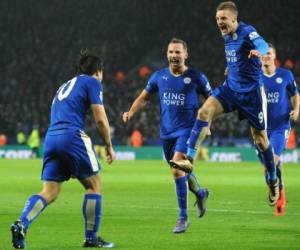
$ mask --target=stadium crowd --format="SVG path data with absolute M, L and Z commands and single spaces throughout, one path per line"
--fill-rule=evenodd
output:
M 122 113 L 127 110 L 136 96 L 145 86 L 150 73 L 160 67 L 167 65 L 165 54 L 167 44 L 171 38 L 175 36 L 187 41 L 189 49 L 189 65 L 200 70 L 208 76 L 213 88 L 224 82 L 224 70 L 225 66 L 223 42 L 215 23 L 215 8 L 220 1 L 174 1 L 170 0 L 158 1 L 122 1 L 63 1 L 55 0 L 50 2 L 22 1 L 2 1 L 0 11 L 2 16 L 0 39 L 1 56 L 0 93 L 0 133 L 7 135 L 9 143 L 14 143 L 16 134 L 20 127 L 28 135 L 34 125 L 39 125 L 41 136 L 45 134 L 49 120 L 50 105 L 57 88 L 72 76 L 73 70 L 72 66 L 82 48 L 96 48 L 104 58 L 105 64 L 104 87 L 104 99 L 108 116 L 112 127 L 113 141 L 117 144 L 126 144 L 131 133 L 135 129 L 141 130 L 144 138 L 144 143 L 149 145 L 159 143 L 159 107 L 155 101 L 140 112 L 129 125 L 123 125 L 121 118 Z M 297 14 L 298 9 L 296 1 L 284 1 L 276 0 L 256 1 L 245 0 L 236 1 L 243 21 L 253 24 L 263 36 L 277 47 L 278 63 L 291 69 L 300 84 L 300 39 L 299 20 Z M 214 145 L 234 145 L 248 136 L 249 131 L 247 122 L 239 122 L 237 114 L 217 118 L 212 125 L 212 135 L 208 142 Z M 98 138 L 92 122 L 88 119 L 88 132 L 92 138 Z M 300 124 L 295 125 L 296 134 L 300 135 Z

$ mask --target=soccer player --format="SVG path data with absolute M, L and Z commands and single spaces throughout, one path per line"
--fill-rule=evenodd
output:
M 160 103 L 160 136 L 166 161 L 182 159 L 186 158 L 187 142 L 191 129 L 196 118 L 197 112 L 199 105 L 199 93 L 207 97 L 211 94 L 211 87 L 205 75 L 192 69 L 187 67 L 185 63 L 188 57 L 187 44 L 181 39 L 173 38 L 168 45 L 167 56 L 169 66 L 153 73 L 149 80 L 147 85 L 140 95 L 136 98 L 128 112 L 123 113 L 123 121 L 128 122 L 132 117 L 147 101 L 151 94 L 158 92 Z M 187 190 L 189 185 L 190 191 L 194 193 L 196 197 L 197 212 L 199 217 L 203 216 L 206 210 L 205 202 L 209 194 L 208 190 L 200 187 L 195 175 L 191 173 L 187 175 L 182 171 L 170 168 L 175 182 L 179 213 L 177 222 L 173 232 L 180 233 L 185 232 L 188 226 L 187 199 L 188 194 Z
M 250 125 L 253 138 L 255 143 L 258 147 L 264 159 L 266 170 L 268 174 L 269 198 L 269 205 L 274 206 L 279 198 L 279 182 L 276 176 L 276 171 L 274 161 L 273 149 L 269 142 L 266 131 L 266 123 L 265 119 L 266 111 L 266 99 L 262 84 L 262 74 L 260 57 L 268 52 L 268 45 L 253 27 L 237 20 L 238 16 L 238 11 L 235 3 L 228 1 L 219 4 L 216 10 L 216 19 L 217 25 L 220 30 L 225 42 L 225 53 L 227 64 L 227 75 L 224 84 L 216 89 L 199 110 L 197 119 L 190 135 L 187 155 L 188 159 L 171 162 L 173 167 L 186 171 L 190 171 L 193 166 L 192 162 L 196 149 L 196 145 L 200 145 L 205 137 L 209 122 L 219 114 L 238 110 L 240 118 L 247 118 Z
M 17 221 L 12 224 L 11 229 L 13 246 L 17 249 L 25 249 L 25 235 L 30 225 L 40 214 L 45 208 L 57 198 L 60 192 L 62 183 L 70 179 L 70 177 L 76 177 L 86 190 L 84 198 L 82 210 L 85 223 L 85 239 L 83 247 L 101 247 L 112 248 L 114 244 L 105 241 L 97 235 L 101 219 L 101 184 L 99 174 L 101 167 L 94 152 L 91 140 L 84 132 L 84 124 L 87 110 L 91 108 L 97 126 L 106 146 L 107 163 L 111 164 L 114 158 L 114 152 L 111 141 L 109 125 L 103 104 L 103 95 L 101 82 L 103 73 L 103 69 L 102 60 L 97 56 L 87 52 L 82 52 L 77 67 L 77 75 L 59 88 L 52 103 L 51 112 L 51 121 L 45 138 L 42 176 L 43 186 L 41 192 L 33 195 L 28 199 L 21 215 Z
M 285 205 L 286 203 L 285 194 L 282 176 L 282 164 L 280 160 L 280 157 L 285 148 L 291 126 L 290 120 L 295 121 L 299 119 L 299 110 L 300 100 L 299 95 L 294 77 L 291 71 L 281 68 L 275 66 L 276 51 L 274 46 L 269 43 L 269 50 L 266 56 L 262 57 L 263 81 L 268 103 L 267 108 L 267 132 L 270 142 L 274 149 L 275 162 L 276 168 L 276 173 L 279 180 L 279 198 L 275 207 L 275 215 L 285 215 Z M 260 152 L 257 150 L 259 158 L 264 165 L 264 160 Z M 268 173 L 266 173 L 266 180 L 268 180 Z

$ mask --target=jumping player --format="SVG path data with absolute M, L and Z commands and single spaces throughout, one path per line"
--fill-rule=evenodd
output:
M 240 118 L 247 118 L 250 125 L 252 135 L 255 143 L 258 147 L 264 159 L 266 170 L 268 174 L 269 198 L 269 205 L 274 206 L 279 198 L 279 181 L 276 176 L 276 172 L 272 145 L 269 142 L 266 131 L 266 99 L 262 83 L 262 74 L 260 58 L 268 52 L 268 45 L 253 27 L 237 20 L 238 16 L 238 11 L 235 3 L 228 1 L 219 4 L 216 11 L 216 19 L 217 23 L 225 42 L 225 53 L 227 64 L 227 78 L 223 85 L 214 90 L 213 94 L 209 97 L 200 109 L 189 139 L 188 152 L 187 151 L 188 160 L 171 161 L 171 165 L 175 168 L 186 171 L 190 171 L 193 167 L 193 159 L 196 149 L 196 145 L 200 145 L 206 135 L 209 122 L 220 114 L 238 110 Z

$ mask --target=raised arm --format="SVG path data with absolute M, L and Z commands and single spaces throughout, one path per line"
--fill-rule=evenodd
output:
M 112 145 L 110 134 L 110 129 L 109 124 L 104 107 L 103 105 L 97 104 L 92 104 L 91 107 L 95 121 L 96 124 L 99 132 L 106 146 L 106 153 L 107 159 L 106 159 L 109 164 L 111 164 L 115 157 L 115 154 Z
M 142 107 L 144 106 L 149 99 L 150 95 L 147 91 L 143 90 L 141 94 L 135 99 L 131 107 L 130 107 L 129 111 L 123 113 L 123 120 L 125 123 L 129 121 L 134 114 Z
M 265 56 L 269 49 L 268 45 L 262 37 L 260 37 L 252 41 L 255 47 L 255 49 L 250 51 L 249 55 L 248 56 L 249 58 L 253 56 L 254 56 L 261 58 L 264 54 Z

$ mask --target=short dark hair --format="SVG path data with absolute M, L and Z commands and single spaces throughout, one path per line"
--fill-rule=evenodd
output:
M 184 40 L 173 37 L 170 42 L 169 45 L 171 43 L 175 43 L 182 44 L 184 49 L 187 51 L 188 50 L 187 45 L 187 44 Z
M 231 1 L 224 1 L 226 2 L 222 2 L 218 5 L 216 10 L 218 11 L 223 10 L 229 10 L 233 12 L 237 17 L 238 15 L 238 10 L 235 3 Z
M 269 48 L 272 48 L 274 51 L 276 55 L 276 50 L 275 46 L 271 43 L 268 43 Z
M 98 71 L 103 71 L 103 62 L 99 55 L 94 54 L 86 49 L 82 49 L 84 50 L 81 50 L 78 62 L 75 68 L 76 68 L 76 74 L 81 74 L 92 75 Z

